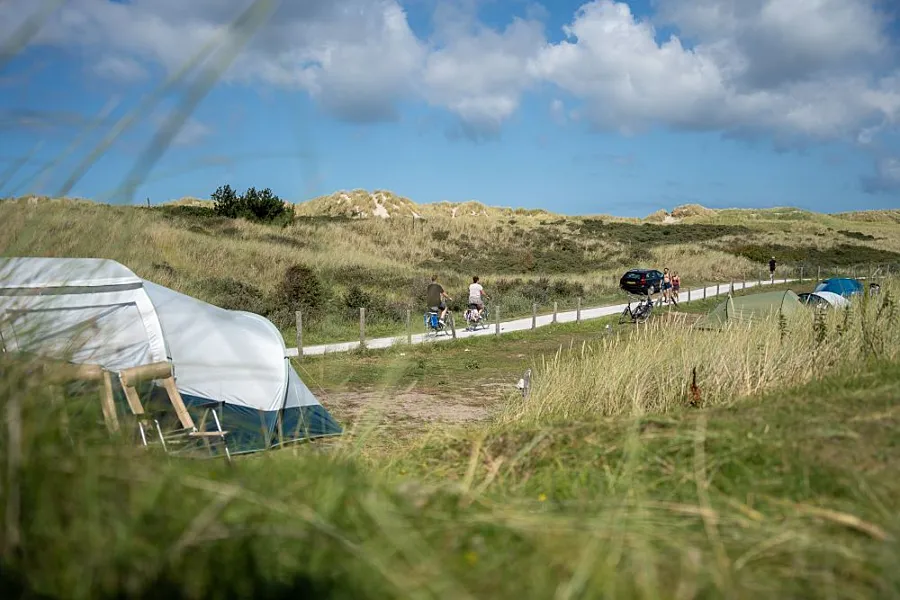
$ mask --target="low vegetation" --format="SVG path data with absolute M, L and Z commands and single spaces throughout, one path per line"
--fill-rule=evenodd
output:
M 273 192 L 251 189 L 240 195 L 227 185 L 213 193 L 214 201 L 189 200 L 147 208 L 99 205 L 82 201 L 25 198 L 0 202 L 0 247 L 5 255 L 100 256 L 122 261 L 140 276 L 222 306 L 260 313 L 274 321 L 289 340 L 293 338 L 294 310 L 308 310 L 303 338 L 307 344 L 353 339 L 358 323 L 358 303 L 367 303 L 367 334 L 373 336 L 402 333 L 407 309 L 412 309 L 414 327 L 419 329 L 424 287 L 434 272 L 456 301 L 451 307 L 461 312 L 471 275 L 478 274 L 506 317 L 524 316 L 535 302 L 545 312 L 553 301 L 571 309 L 579 295 L 588 306 L 620 299 L 616 284 L 623 270 L 637 266 L 667 266 L 680 272 L 685 287 L 708 282 L 760 278 L 770 255 L 776 254 L 782 274 L 793 274 L 802 264 L 808 275 L 821 268 L 823 276 L 890 262 L 900 269 L 900 234 L 890 219 L 867 222 L 789 210 L 749 211 L 716 211 L 694 207 L 676 210 L 659 224 L 611 217 L 565 217 L 542 211 L 490 208 L 476 203 L 419 205 L 386 192 L 349 191 L 294 206 L 294 217 Z M 290 272 L 301 268 L 311 289 L 302 292 Z
M 76 598 L 155 597 L 164 592 L 172 598 L 277 597 L 314 594 L 345 598 L 686 597 L 890 597 L 899 586 L 898 562 L 898 397 L 896 285 L 887 282 L 881 293 L 845 312 L 779 323 L 777 318 L 742 331 L 690 332 L 672 324 L 665 331 L 624 326 L 618 335 L 596 326 L 582 345 L 573 344 L 545 360 L 533 355 L 534 386 L 526 399 L 509 394 L 498 419 L 462 429 L 443 427 L 399 443 L 383 444 L 364 418 L 326 453 L 308 445 L 240 459 L 231 470 L 219 461 L 170 461 L 103 434 L 94 390 L 44 385 L 28 363 L 5 363 L 0 386 L 0 408 L 6 416 L 6 435 L 0 437 L 0 463 L 7 465 L 0 497 L 4 510 L 0 571 L 8 594 Z M 449 344 L 421 351 L 441 352 L 463 370 L 464 347 Z M 698 364 L 699 403 L 683 390 L 694 365 Z M 575 325 L 539 333 L 549 343 Z M 376 355 L 362 352 L 343 361 L 379 361 Z M 387 389 L 397 389 L 389 369 L 380 369 Z M 508 344 L 502 338 L 472 341 L 473 345 Z M 629 382 L 623 389 L 602 381 Z

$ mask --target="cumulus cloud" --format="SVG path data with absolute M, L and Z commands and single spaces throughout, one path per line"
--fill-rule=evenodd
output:
M 835 138 L 864 142 L 896 128 L 900 115 L 900 62 L 880 0 L 654 0 L 652 17 L 638 18 L 624 1 L 594 0 L 584 3 L 571 18 L 560 42 L 548 42 L 543 24 L 547 13 L 531 4 L 501 27 L 488 26 L 477 19 L 477 0 L 435 3 L 434 30 L 427 38 L 414 33 L 400 0 L 285 0 L 226 75 L 230 81 L 302 90 L 339 119 L 360 122 L 397 118 L 397 103 L 414 97 L 454 114 L 470 137 L 496 134 L 531 90 L 565 92 L 570 116 L 603 128 L 635 133 L 656 125 L 695 130 L 720 130 L 730 134 L 775 136 L 781 140 Z M 249 0 L 131 0 L 128 4 L 106 0 L 70 0 L 50 18 L 33 43 L 79 49 L 97 72 L 129 81 L 151 64 L 173 71 L 210 40 L 227 39 L 228 23 L 249 4 Z M 38 6 L 36 0 L 7 0 L 0 4 L 0 36 Z

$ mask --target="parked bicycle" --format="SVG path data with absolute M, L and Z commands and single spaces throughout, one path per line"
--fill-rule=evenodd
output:
M 641 298 L 637 305 L 632 310 L 632 300 L 630 299 L 620 318 L 619 323 L 622 324 L 627 322 L 638 323 L 646 322 L 650 317 L 652 313 L 654 303 L 650 295 Z

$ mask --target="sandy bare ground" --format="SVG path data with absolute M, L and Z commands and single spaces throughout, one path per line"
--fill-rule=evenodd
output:
M 418 428 L 430 425 L 462 425 L 486 421 L 501 408 L 511 390 L 511 386 L 485 383 L 473 387 L 444 392 L 437 392 L 421 390 L 400 390 L 378 391 L 368 390 L 329 392 L 320 395 L 320 400 L 338 420 L 348 426 L 373 419 L 388 427 Z

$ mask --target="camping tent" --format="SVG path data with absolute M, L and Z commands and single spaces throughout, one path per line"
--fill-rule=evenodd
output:
M 841 295 L 832 292 L 824 291 L 800 294 L 799 298 L 804 304 L 816 306 L 822 306 L 838 308 L 843 308 L 849 306 L 849 300 Z
M 856 294 L 860 294 L 864 292 L 864 287 L 862 283 L 856 279 L 844 278 L 830 278 L 819 283 L 814 290 L 816 293 L 821 291 L 830 292 L 846 297 Z
M 700 329 L 722 329 L 729 323 L 749 324 L 755 321 L 761 320 L 774 313 L 780 313 L 787 316 L 802 309 L 803 305 L 796 293 L 790 290 L 731 297 L 730 295 L 714 309 L 698 321 L 695 326 Z
M 339 434 L 341 428 L 301 380 L 288 360 L 282 336 L 271 322 L 257 314 L 226 310 L 142 279 L 118 262 L 104 259 L 61 258 L 0 258 L 0 340 L 5 350 L 27 352 L 75 363 L 98 364 L 111 371 L 166 361 L 171 362 L 177 387 L 188 407 L 219 407 L 231 452 L 262 450 L 282 441 Z

